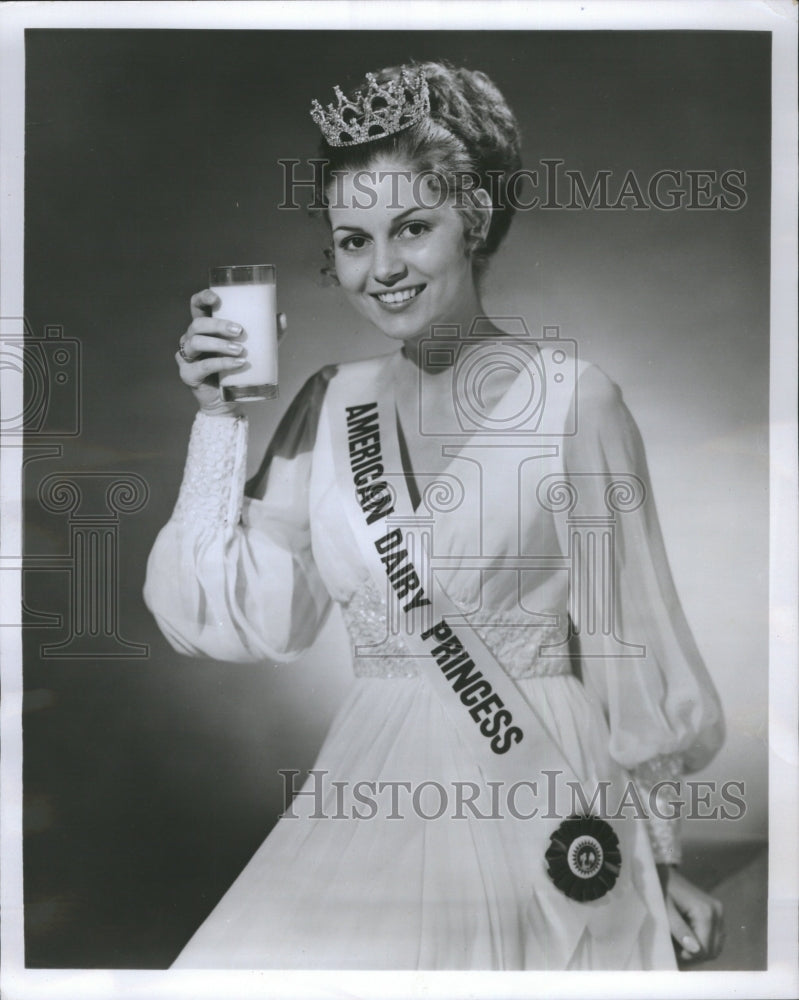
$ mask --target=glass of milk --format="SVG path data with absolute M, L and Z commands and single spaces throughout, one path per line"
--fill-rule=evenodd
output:
M 273 398 L 278 395 L 276 292 L 276 269 L 272 264 L 256 265 L 231 265 L 211 268 L 209 272 L 209 287 L 221 300 L 215 312 L 220 318 L 240 324 L 244 331 L 236 341 L 246 348 L 246 363 L 234 371 L 221 373 L 219 381 L 222 398 L 227 401 L 249 401 Z

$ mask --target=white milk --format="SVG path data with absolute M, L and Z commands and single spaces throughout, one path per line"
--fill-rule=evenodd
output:
M 245 347 L 245 363 L 238 369 L 220 375 L 220 386 L 224 389 L 234 389 L 239 391 L 223 394 L 228 398 L 243 400 L 255 400 L 277 396 L 278 375 L 277 352 L 276 290 L 275 282 L 242 284 L 212 285 L 211 290 L 221 299 L 221 305 L 214 312 L 215 316 L 242 325 L 243 333 L 233 341 Z

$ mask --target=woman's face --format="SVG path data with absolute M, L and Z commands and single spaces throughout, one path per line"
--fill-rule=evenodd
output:
M 392 339 L 407 341 L 430 334 L 431 325 L 439 323 L 470 324 L 479 307 L 470 258 L 466 254 L 462 218 L 450 199 L 443 203 L 436 185 L 412 172 L 404 164 L 383 158 L 364 170 L 344 173 L 328 191 L 329 217 L 332 233 L 336 273 L 341 286 L 354 307 Z

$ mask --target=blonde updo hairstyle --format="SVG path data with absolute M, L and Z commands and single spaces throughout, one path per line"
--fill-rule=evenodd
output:
M 366 169 L 378 159 L 390 158 L 407 164 L 411 171 L 439 176 L 462 215 L 466 250 L 471 257 L 475 275 L 480 274 L 508 231 L 514 211 L 506 196 L 508 178 L 521 167 L 519 127 L 513 113 L 496 85 L 483 72 L 449 66 L 443 62 L 425 62 L 385 68 L 374 74 L 380 84 L 398 80 L 402 69 L 423 70 L 428 84 L 430 99 L 430 115 L 397 133 L 353 146 L 333 147 L 322 139 L 319 158 L 327 162 L 317 181 L 316 204 L 326 206 L 328 189 L 334 172 Z M 485 210 L 477 207 L 468 193 L 459 196 L 467 186 L 484 188 L 492 198 L 491 224 L 485 229 Z M 335 281 L 332 249 L 327 249 L 327 264 L 322 272 Z

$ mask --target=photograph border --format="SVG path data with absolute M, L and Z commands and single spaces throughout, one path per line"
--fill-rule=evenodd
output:
M 11 999 L 162 997 L 372 997 L 633 997 L 716 996 L 791 997 L 799 992 L 798 931 L 799 871 L 796 844 L 799 827 L 797 712 L 797 396 L 797 156 L 797 5 L 789 0 L 701 0 L 619 0 L 545 0 L 536 4 L 499 2 L 490 6 L 491 30 L 756 30 L 772 32 L 772 119 L 770 420 L 769 863 L 768 971 L 762 972 L 589 973 L 439 972 L 168 971 L 25 969 L 24 963 L 22 855 L 22 646 L 20 629 L 1 627 L 0 778 L 0 994 Z M 487 28 L 487 4 L 456 0 L 383 4 L 376 2 L 200 3 L 10 3 L 0 6 L 0 317 L 23 317 L 24 161 L 24 28 L 115 28 L 272 29 L 325 28 L 433 30 L 451 26 L 455 12 L 463 28 Z M 20 619 L 22 532 L 22 449 L 4 446 L 0 458 L 0 498 L 2 502 L 0 601 L 3 622 Z M 21 373 L 2 370 L 2 412 L 22 412 Z

